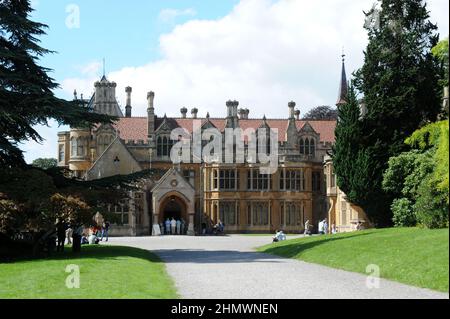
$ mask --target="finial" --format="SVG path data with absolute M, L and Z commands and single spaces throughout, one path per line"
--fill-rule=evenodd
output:
M 341 54 L 342 58 L 342 62 L 344 63 L 345 61 L 345 57 L 346 57 L 344 49 L 344 45 L 342 48 L 342 56 Z
M 208 119 L 210 119 L 210 113 L 208 111 L 206 117 Z
M 103 58 L 103 77 L 105 77 L 106 71 L 105 62 L 105 58 Z

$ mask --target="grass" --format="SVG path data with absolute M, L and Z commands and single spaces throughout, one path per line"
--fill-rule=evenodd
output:
M 167 274 L 164 265 L 158 257 L 148 251 L 135 248 L 116 246 L 83 246 L 81 254 L 77 258 L 68 248 L 65 253 L 53 258 L 38 260 L 17 261 L 13 263 L 0 263 L 0 299 L 150 299 L 170 299 L 178 297 L 171 278 Z M 78 265 L 80 270 L 80 289 L 70 289 L 66 287 L 66 278 L 71 274 L 65 272 L 68 265 Z
M 320 264 L 349 271 L 357 272 L 366 274 L 366 267 L 371 264 L 379 265 L 381 277 L 411 285 L 447 292 L 449 291 L 449 229 L 432 230 L 415 228 L 392 228 L 390 229 L 375 229 L 358 232 L 296 239 L 272 244 L 260 247 L 258 251 Z

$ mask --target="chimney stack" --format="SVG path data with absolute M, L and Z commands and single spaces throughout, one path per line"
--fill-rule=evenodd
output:
M 238 111 L 240 119 L 246 119 L 246 110 L 244 109 L 239 109 Z
M 296 103 L 292 101 L 288 103 L 289 111 L 289 119 L 295 119 L 295 109 Z
M 154 103 L 155 93 L 153 92 L 148 92 L 147 96 L 148 104 L 148 110 L 152 109 L 153 111 L 154 109 Z
M 187 117 L 187 112 L 188 112 L 187 108 L 184 107 L 180 109 L 181 114 L 183 119 L 186 119 Z
M 198 109 L 197 108 L 193 108 L 191 111 L 192 117 L 193 119 L 197 119 L 198 111 Z
M 234 102 L 230 100 L 226 102 L 227 110 L 227 117 L 231 117 L 233 116 L 233 112 Z
M 155 93 L 153 92 L 148 92 L 147 96 L 148 104 L 147 114 L 148 128 L 148 136 L 150 140 L 154 140 L 155 126 L 155 120 L 154 105 L 154 101 Z
M 239 102 L 235 100 L 234 102 L 233 100 L 233 117 L 237 117 L 238 115 L 238 110 Z
M 301 114 L 300 110 L 296 110 L 295 112 L 295 116 L 297 120 L 300 120 L 300 114 Z
M 125 111 L 127 119 L 131 117 L 132 108 L 131 103 L 131 98 L 132 88 L 130 87 L 126 87 L 125 91 L 127 95 Z

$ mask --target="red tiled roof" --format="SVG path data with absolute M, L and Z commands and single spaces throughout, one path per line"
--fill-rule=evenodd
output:
M 131 118 L 120 118 L 114 126 L 120 131 L 120 136 L 124 141 L 132 140 L 136 141 L 140 140 L 147 141 L 147 117 L 133 117 Z M 311 121 L 296 120 L 297 129 L 299 130 L 308 122 L 311 126 L 320 136 L 320 140 L 324 142 L 334 142 L 335 139 L 334 132 L 336 125 L 336 121 L 328 120 L 309 120 Z M 278 129 L 279 141 L 285 141 L 285 137 L 288 124 L 288 119 L 267 119 L 267 124 L 274 129 Z M 194 119 L 190 118 L 168 118 L 168 120 L 172 125 L 184 128 L 191 134 L 193 130 L 193 123 Z M 257 129 L 262 123 L 262 119 L 250 119 L 246 120 L 239 120 L 240 127 L 244 130 L 250 128 Z M 225 121 L 224 117 L 219 119 L 210 119 L 210 122 L 221 131 L 223 131 L 225 127 Z M 162 118 L 158 118 L 155 122 L 155 129 L 157 129 L 161 124 L 163 120 Z M 199 119 L 202 124 L 206 122 L 205 118 Z

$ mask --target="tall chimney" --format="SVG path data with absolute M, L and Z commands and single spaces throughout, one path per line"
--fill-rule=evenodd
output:
M 239 102 L 235 100 L 234 102 L 233 100 L 233 117 L 237 117 L 238 115 L 238 110 Z
M 301 114 L 300 110 L 296 110 L 295 112 L 295 116 L 297 120 L 300 120 L 300 114 Z
M 125 111 L 126 115 L 124 115 L 128 118 L 130 118 L 132 114 L 131 98 L 132 88 L 130 87 L 126 87 L 125 91 L 127 95 Z
M 151 140 L 154 136 L 155 128 L 155 120 L 154 105 L 154 101 L 155 93 L 153 92 L 148 92 L 147 96 L 148 104 L 147 114 L 148 116 L 147 121 L 148 119 L 148 136 Z
M 240 119 L 246 119 L 246 110 L 244 109 L 239 109 L 238 111 Z
M 186 109 L 188 108 L 183 107 L 180 111 L 183 119 L 186 119 L 188 110 Z
M 250 111 L 249 109 L 245 109 L 245 114 L 246 112 L 245 118 L 248 119 L 249 119 L 249 115 Z
M 193 119 L 197 119 L 198 111 L 198 109 L 197 108 L 193 108 L 191 111 L 192 117 Z
M 234 102 L 230 100 L 226 102 L 227 110 L 227 117 L 231 117 L 233 116 L 233 112 Z
M 292 101 L 288 103 L 289 111 L 289 119 L 295 119 L 295 109 L 296 103 Z

